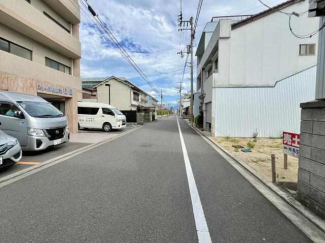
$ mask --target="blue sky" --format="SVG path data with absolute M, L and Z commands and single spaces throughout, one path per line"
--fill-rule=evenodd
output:
M 177 32 L 177 16 L 180 11 L 180 0 L 88 0 L 89 4 L 96 10 L 100 17 L 111 30 L 123 46 L 157 89 L 163 89 L 164 101 L 176 107 L 179 95 L 177 88 L 182 76 L 185 58 L 181 59 L 177 52 L 185 48 L 189 41 L 189 32 Z M 141 88 L 154 96 L 158 97 L 138 74 L 122 57 L 118 50 L 106 40 L 86 12 L 82 12 L 82 21 L 80 30 L 82 46 L 82 52 L 81 73 L 83 78 L 116 76 L 127 78 Z M 256 0 L 204 0 L 195 40 L 196 46 L 199 40 L 205 24 L 214 16 L 244 14 L 253 14 L 266 9 Z M 183 18 L 187 19 L 191 16 L 195 17 L 197 8 L 198 0 L 183 0 Z M 190 90 L 189 70 L 187 67 L 183 88 L 185 93 Z M 285 1 L 283 0 L 263 0 L 272 6 Z

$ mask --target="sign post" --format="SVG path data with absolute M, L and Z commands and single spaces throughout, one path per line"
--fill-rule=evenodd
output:
M 298 134 L 287 132 L 283 132 L 283 143 L 284 161 L 284 169 L 287 169 L 288 165 L 288 155 L 298 158 L 299 157 L 300 141 L 300 134 Z

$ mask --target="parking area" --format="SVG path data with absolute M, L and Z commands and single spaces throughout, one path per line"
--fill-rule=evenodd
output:
M 56 158 L 57 157 L 70 153 L 79 149 L 87 146 L 91 144 L 98 143 L 117 136 L 138 126 L 134 124 L 128 124 L 126 128 L 122 130 L 113 130 L 110 132 L 104 132 L 100 130 L 80 130 L 78 134 L 71 134 L 70 142 L 69 143 L 58 145 L 60 146 L 51 147 L 43 151 L 35 152 L 23 152 L 23 157 L 21 161 L 15 165 L 11 167 L 4 169 L 0 170 L 0 179 L 4 177 L 17 172 L 23 170 L 32 166 L 38 165 L 45 162 Z

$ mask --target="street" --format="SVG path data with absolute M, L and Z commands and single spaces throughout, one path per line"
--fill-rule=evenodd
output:
M 196 222 L 206 223 L 210 237 L 212 242 L 311 242 L 304 234 L 207 143 L 183 120 L 172 116 L 147 125 L 142 128 L 108 143 L 4 186 L 0 185 L 1 198 L 0 242 L 112 242 L 116 243 L 137 242 L 199 242 Z M 193 192 L 189 188 L 188 172 L 185 167 L 183 150 L 178 125 L 178 121 L 182 132 L 197 190 L 205 218 L 195 218 L 197 208 L 192 206 Z

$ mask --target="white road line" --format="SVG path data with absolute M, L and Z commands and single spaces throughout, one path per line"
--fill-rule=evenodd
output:
M 185 144 L 181 129 L 179 123 L 178 119 L 177 117 L 177 122 L 179 130 L 180 137 L 184 159 L 189 187 L 192 204 L 196 227 L 199 243 L 212 243 L 207 223 L 205 217 L 202 205 L 196 184 L 194 176 L 189 158 Z

